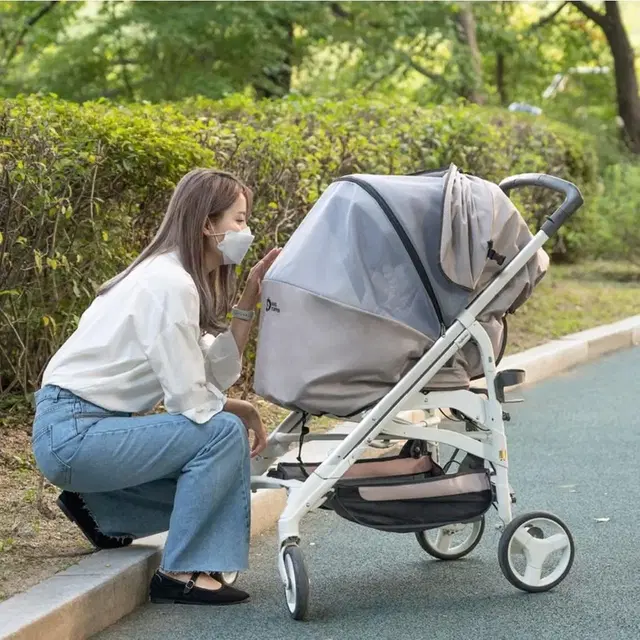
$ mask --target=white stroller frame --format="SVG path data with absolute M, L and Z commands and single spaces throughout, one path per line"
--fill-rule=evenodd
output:
M 305 416 L 300 412 L 293 412 L 270 434 L 266 450 L 252 462 L 252 490 L 285 487 L 288 493 L 286 506 L 278 522 L 279 555 L 278 566 L 290 613 L 295 620 L 304 618 L 308 609 L 309 582 L 305 563 L 299 546 L 301 518 L 324 502 L 335 484 L 364 453 L 366 449 L 382 441 L 411 439 L 450 446 L 484 460 L 486 468 L 492 471 L 498 515 L 504 527 L 499 546 L 499 561 L 504 574 L 511 583 L 525 591 L 546 591 L 562 581 L 570 570 L 574 554 L 574 544 L 569 530 L 555 515 L 539 512 L 524 514 L 513 520 L 511 507 L 512 499 L 509 482 L 507 445 L 501 400 L 502 392 L 497 391 L 497 367 L 491 339 L 476 319 L 497 295 L 583 202 L 580 192 L 574 185 L 558 178 L 541 174 L 524 174 L 505 179 L 499 186 L 508 194 L 511 189 L 524 186 L 540 186 L 564 193 L 565 200 L 530 241 L 469 305 L 406 375 L 371 409 L 362 414 L 356 427 L 348 435 L 308 433 L 307 440 L 342 440 L 339 444 L 305 481 L 272 478 L 262 474 L 300 438 Z M 480 350 L 486 385 L 486 398 L 470 390 L 424 391 L 425 386 L 441 367 L 472 338 Z M 477 426 L 477 430 L 466 432 L 438 428 L 424 423 L 413 424 L 396 417 L 402 411 L 456 409 Z M 449 541 L 456 528 L 441 527 L 433 555 L 443 559 L 455 559 L 471 551 L 482 535 L 483 526 L 477 527 L 477 520 L 466 545 L 449 553 Z M 562 552 L 559 566 L 548 575 L 542 577 L 543 565 L 553 552 Z M 512 553 L 524 553 L 527 568 L 523 574 L 511 562 Z M 550 525 L 554 534 L 543 539 L 542 526 Z M 430 548 L 421 543 L 430 554 Z

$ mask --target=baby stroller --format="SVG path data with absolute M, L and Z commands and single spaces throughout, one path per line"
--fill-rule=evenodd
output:
M 539 511 L 512 517 L 513 493 L 509 484 L 504 411 L 505 389 L 524 382 L 523 370 L 496 371 L 507 340 L 505 317 L 527 299 L 548 268 L 548 257 L 541 247 L 584 202 L 578 189 L 567 181 L 540 173 L 509 177 L 499 185 L 462 173 L 453 165 L 447 169 L 408 176 L 352 175 L 338 179 L 325 191 L 293 235 L 264 279 L 261 321 L 254 386 L 257 393 L 292 412 L 270 436 L 267 450 L 252 462 L 252 489 L 287 488 L 287 503 L 278 523 L 279 550 L 278 565 L 291 617 L 302 620 L 308 611 L 309 581 L 300 543 L 299 522 L 308 511 L 318 508 L 331 509 L 353 522 L 385 531 L 414 533 L 425 552 L 444 560 L 458 559 L 472 551 L 484 532 L 484 513 L 495 506 L 503 526 L 498 551 L 499 564 L 508 581 L 529 593 L 550 590 L 567 576 L 574 558 L 574 542 L 566 525 L 554 515 Z M 518 187 L 541 187 L 564 194 L 564 201 L 534 237 L 507 194 Z M 278 458 L 303 439 L 339 441 L 324 461 L 277 462 Z M 351 419 L 354 428 L 347 434 L 309 432 L 308 418 L 322 415 Z M 433 418 L 415 424 L 398 415 L 410 410 L 430 413 L 447 409 L 455 419 L 440 426 Z M 396 456 L 361 460 L 368 448 L 405 444 Z M 445 462 L 439 452 L 445 448 L 453 452 Z M 484 388 L 470 382 L 484 376 Z

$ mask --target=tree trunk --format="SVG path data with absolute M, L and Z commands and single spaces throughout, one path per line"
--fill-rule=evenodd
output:
M 463 73 L 467 82 L 464 93 L 469 100 L 477 104 L 484 104 L 485 98 L 482 92 L 483 81 L 482 80 L 482 60 L 481 55 L 477 41 L 476 24 L 471 3 L 465 2 L 461 4 L 459 13 L 457 17 L 458 29 L 458 36 L 460 41 L 468 50 L 471 66 L 472 73 Z
M 496 56 L 496 83 L 501 105 L 506 107 L 509 102 L 506 88 L 505 75 L 505 56 L 503 52 L 498 52 Z
M 606 2 L 606 8 L 608 23 L 608 27 L 604 29 L 614 60 L 614 66 L 617 100 L 618 112 L 623 122 L 629 148 L 635 153 L 640 153 L 640 98 L 638 94 L 638 85 L 634 61 L 635 55 L 620 15 L 619 7 L 617 2 Z
M 264 83 L 258 83 L 255 87 L 256 93 L 258 98 L 278 98 L 287 95 L 291 91 L 292 71 L 294 62 L 293 59 L 295 44 L 294 23 L 289 21 L 288 22 L 280 21 L 280 24 L 286 32 L 285 41 L 283 42 L 284 56 L 281 64 L 274 68 L 265 71 L 264 76 L 268 82 Z
M 585 2 L 579 1 L 572 1 L 573 5 L 584 15 L 598 25 L 606 36 L 614 62 L 614 67 L 618 113 L 624 123 L 624 130 L 627 144 L 632 152 L 640 155 L 640 100 L 634 62 L 635 55 L 623 23 L 618 2 L 609 0 L 605 2 L 606 13 L 602 14 Z

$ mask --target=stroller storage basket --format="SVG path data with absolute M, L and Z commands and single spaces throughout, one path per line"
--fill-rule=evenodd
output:
M 492 504 L 493 494 L 487 470 L 433 476 L 423 468 L 429 468 L 427 455 L 416 459 L 397 456 L 380 460 L 360 460 L 351 467 L 351 473 L 339 480 L 322 507 L 333 510 L 341 517 L 361 525 L 389 532 L 406 533 L 417 532 L 450 524 L 475 520 L 483 515 Z M 282 478 L 303 480 L 317 468 L 318 464 L 305 464 L 303 469 L 298 463 L 281 463 L 270 475 Z M 392 475 L 380 475 L 385 466 L 397 472 Z M 373 472 L 367 477 L 369 469 Z

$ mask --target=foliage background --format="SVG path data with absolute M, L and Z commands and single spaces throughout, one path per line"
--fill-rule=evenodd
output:
M 251 224 L 259 241 L 238 273 L 242 282 L 247 266 L 270 246 L 283 244 L 319 195 L 336 176 L 354 172 L 403 173 L 455 163 L 466 171 L 497 181 L 510 174 L 525 171 L 545 171 L 575 181 L 590 193 L 597 191 L 597 158 L 590 150 L 589 139 L 557 124 L 480 108 L 460 107 L 425 109 L 414 104 L 401 105 L 391 101 L 354 100 L 339 102 L 298 99 L 265 104 L 244 98 L 215 102 L 199 99 L 176 104 L 119 106 L 101 102 L 79 105 L 54 99 L 27 98 L 5 101 L 0 109 L 0 204 L 5 225 L 2 230 L 0 286 L 2 324 L 0 328 L 0 367 L 3 389 L 28 393 L 37 383 L 45 362 L 72 330 L 100 284 L 126 265 L 155 232 L 174 185 L 186 171 L 195 166 L 218 166 L 240 175 L 255 191 L 255 210 Z M 585 250 L 597 229 L 597 221 L 584 214 L 569 225 L 557 239 L 554 253 L 567 259 L 577 259 Z M 554 202 L 529 194 L 523 209 L 534 229 Z
M 456 164 L 463 170 L 496 181 L 519 171 L 541 171 L 576 181 L 587 197 L 587 205 L 550 245 L 554 260 L 575 263 L 587 258 L 640 259 L 640 169 L 623 144 L 615 103 L 616 87 L 612 73 L 570 74 L 575 67 L 612 67 L 611 53 L 602 31 L 569 3 L 449 2 L 107 2 L 0 2 L 0 198 L 0 395 L 27 394 L 37 386 L 45 362 L 72 330 L 100 284 L 126 265 L 156 230 L 172 188 L 183 174 L 195 166 L 217 166 L 237 173 L 253 187 L 257 202 L 252 225 L 259 240 L 246 264 L 274 245 L 282 245 L 326 186 L 338 176 L 353 172 L 400 173 Z M 534 230 L 556 201 L 546 193 L 520 193 L 517 202 Z M 512 113 L 505 108 L 514 100 L 542 107 L 543 116 Z M 632 38 L 638 31 L 640 12 L 622 4 Z M 557 74 L 566 74 L 560 89 L 548 98 L 541 97 Z

